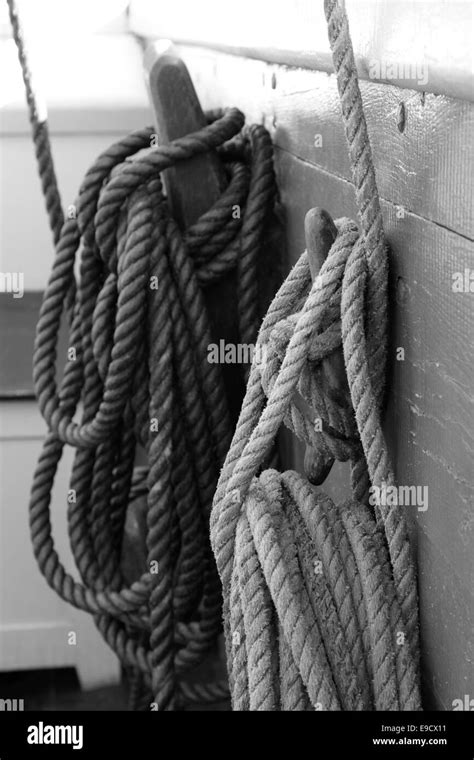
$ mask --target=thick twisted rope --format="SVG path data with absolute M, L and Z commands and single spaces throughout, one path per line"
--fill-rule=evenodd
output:
M 373 163 L 345 12 L 340 2 L 329 0 L 325 6 L 362 230 L 347 218 L 337 221 L 337 236 L 316 280 L 312 283 L 306 251 L 300 258 L 275 297 L 262 324 L 240 417 L 218 484 L 211 517 L 211 539 L 223 588 L 227 660 L 233 707 L 238 710 L 405 710 L 420 709 L 416 580 L 405 516 L 400 507 L 375 506 L 375 514 L 368 507 L 369 487 L 395 483 L 380 418 L 384 392 L 387 319 L 387 257 Z M 311 448 L 323 450 L 341 461 L 352 461 L 353 500 L 337 506 L 295 472 L 259 471 L 282 422 Z M 344 396 L 332 394 L 320 364 L 342 344 L 348 383 Z M 322 431 L 313 421 L 322 419 Z
M 45 113 L 41 113 L 38 104 L 38 99 L 34 91 L 32 74 L 30 70 L 26 45 L 19 18 L 16 0 L 7 0 L 13 37 L 16 44 L 24 83 L 38 168 L 49 221 L 53 235 L 54 243 L 58 241 L 64 219 L 64 215 L 58 188 L 51 150 L 48 125 Z
M 157 149 L 150 149 L 151 128 L 134 132 L 105 150 L 87 172 L 75 203 L 76 215 L 64 221 L 45 121 L 40 124 L 23 39 L 14 0 L 9 0 L 10 16 L 24 76 L 40 174 L 57 251 L 38 320 L 34 356 L 34 384 L 39 407 L 49 429 L 35 472 L 30 501 L 30 526 L 35 558 L 49 585 L 67 602 L 94 615 L 98 630 L 124 663 L 141 676 L 133 688 L 135 701 L 154 700 L 161 711 L 177 708 L 185 700 L 216 701 L 227 692 L 221 683 L 195 686 L 182 679 L 214 646 L 221 627 L 220 586 L 209 541 L 208 522 L 214 490 L 230 442 L 231 429 L 220 367 L 207 361 L 211 333 L 202 290 L 232 269 L 237 269 L 239 326 L 242 342 L 254 342 L 258 328 L 256 302 L 256 262 L 275 191 L 271 140 L 260 125 L 243 129 L 244 116 L 235 108 L 213 116 L 206 128 Z M 218 150 L 227 172 L 229 184 L 214 207 L 182 234 L 172 218 L 160 183 L 163 170 L 208 150 Z M 146 558 L 137 577 L 124 578 L 122 552 L 125 519 L 134 483 L 134 465 L 138 446 L 146 451 Z M 76 448 L 68 498 L 69 539 L 80 580 L 67 573 L 55 549 L 50 516 L 51 491 L 65 443 Z M 59 387 L 56 382 L 57 342 L 64 310 L 69 318 L 68 358 Z M 243 211 L 238 219 L 231 211 L 237 204 Z M 75 266 L 78 258 L 79 277 L 76 283 Z

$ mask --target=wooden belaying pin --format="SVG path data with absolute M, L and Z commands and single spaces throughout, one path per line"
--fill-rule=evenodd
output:
M 329 213 L 323 209 L 315 207 L 307 212 L 305 219 L 305 237 L 311 274 L 313 281 L 317 277 L 322 266 L 337 235 L 337 229 Z M 342 351 L 336 351 L 323 360 L 325 372 L 330 378 L 334 388 L 338 391 L 344 392 L 347 386 L 344 361 Z
M 177 139 L 206 127 L 207 121 L 186 65 L 171 42 L 167 40 L 150 43 L 145 53 L 144 67 L 159 145 L 164 146 Z M 164 177 L 168 202 L 175 220 L 182 231 L 194 224 L 219 198 L 228 183 L 225 168 L 216 151 L 210 150 L 184 161 L 179 162 L 164 171 Z M 221 339 L 234 346 L 238 341 L 236 290 L 236 272 L 230 272 L 217 282 L 207 287 L 203 295 L 207 308 L 213 340 L 218 344 Z M 135 580 L 134 569 L 137 558 L 146 557 L 146 522 L 147 508 L 146 497 L 132 501 L 128 514 L 122 560 L 122 567 L 125 577 Z M 234 365 L 223 366 L 223 379 L 230 407 L 236 419 L 243 396 L 243 389 L 240 368 Z M 148 464 L 146 452 L 138 446 L 135 466 Z
M 329 213 L 322 208 L 314 207 L 307 212 L 305 219 L 305 236 L 308 259 L 313 282 L 318 275 L 321 268 L 337 235 L 337 229 Z M 311 447 L 307 446 L 304 459 L 304 466 L 305 472 L 310 482 L 315 485 L 319 485 L 324 482 L 330 471 L 334 462 L 333 458 L 322 452 L 316 451 Z M 323 360 L 324 372 L 329 375 L 334 385 L 339 385 L 340 379 L 344 377 L 344 365 L 342 355 L 335 353 Z
M 144 56 L 144 64 L 158 135 L 159 145 L 166 145 L 176 139 L 199 130 L 207 125 L 207 119 L 202 109 L 187 67 L 172 43 L 166 39 L 149 44 Z M 165 171 L 165 182 L 167 189 L 168 201 L 172 209 L 174 218 L 183 229 L 191 225 L 216 202 L 227 184 L 225 171 L 219 159 L 216 151 L 207 151 L 183 162 L 179 162 Z
M 158 136 L 158 145 L 164 145 L 201 129 L 207 125 L 207 120 L 200 103 L 187 66 L 172 43 L 166 40 L 150 43 L 145 53 L 144 64 Z M 183 231 L 192 225 L 215 204 L 228 184 L 226 170 L 216 150 L 209 150 L 177 163 L 164 172 L 168 201 L 174 218 Z M 234 269 L 207 286 L 204 295 L 213 341 L 219 346 L 220 340 L 235 345 L 239 340 L 237 298 L 237 275 Z M 222 372 L 231 416 L 236 422 L 244 393 L 240 368 L 233 365 L 222 365 Z
M 337 235 L 337 229 L 329 213 L 323 209 L 318 207 L 314 207 L 307 212 L 304 223 L 305 229 L 305 240 L 312 280 L 315 280 L 322 266 Z

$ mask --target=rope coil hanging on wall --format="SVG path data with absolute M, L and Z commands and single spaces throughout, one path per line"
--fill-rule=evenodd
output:
M 253 363 L 239 420 L 217 489 L 211 517 L 211 539 L 223 588 L 227 663 L 234 710 L 420 710 L 416 576 L 403 510 L 378 504 L 374 514 L 368 505 L 370 486 L 394 485 L 394 476 L 380 421 L 384 390 L 387 335 L 387 255 L 374 169 L 345 10 L 338 0 L 325 0 L 325 9 L 362 231 L 349 218 L 336 221 L 337 236 L 317 278 L 312 284 L 307 252 L 302 255 L 276 295 L 260 328 L 256 354 L 263 359 Z M 259 471 L 282 422 L 306 444 L 342 461 L 351 460 L 353 499 L 337 506 L 296 472 Z M 345 400 L 332 395 L 317 365 L 342 345 L 348 383 Z M 312 418 L 323 420 L 323 431 L 316 430 L 307 414 L 301 414 L 299 398 L 310 407 Z
M 77 201 L 78 220 L 63 220 L 45 124 L 38 118 L 13 0 L 8 0 L 27 92 L 41 176 L 58 253 L 40 316 L 35 354 L 35 381 L 40 407 L 50 429 L 36 472 L 30 509 L 34 550 L 43 575 L 62 597 L 93 614 L 100 631 L 122 660 L 143 674 L 161 710 L 178 705 L 177 676 L 200 660 L 220 630 L 220 595 L 205 528 L 215 484 L 231 436 L 220 374 L 204 360 L 210 337 L 198 285 L 235 265 L 239 270 L 241 303 L 247 304 L 264 220 L 274 194 L 271 146 L 266 132 L 258 126 L 238 136 L 243 124 L 240 112 L 229 110 L 203 130 L 143 156 L 136 153 L 149 145 L 149 131 L 136 132 L 104 153 L 87 175 Z M 394 478 L 380 422 L 385 380 L 387 317 L 387 261 L 378 193 L 346 16 L 338 0 L 326 0 L 325 8 L 353 173 L 361 230 L 350 219 L 337 220 L 337 237 L 313 285 L 305 252 L 278 292 L 262 324 L 240 418 L 216 490 L 211 518 L 211 540 L 223 589 L 227 659 L 233 707 L 237 710 L 419 710 L 418 635 L 416 580 L 404 512 L 379 504 L 373 513 L 367 505 L 370 486 L 392 485 Z M 192 229 L 183 240 L 168 212 L 158 175 L 174 162 L 218 146 L 230 172 L 229 196 L 223 195 L 221 225 Z M 296 472 L 261 471 L 282 421 L 305 443 L 351 465 L 353 499 L 338 506 Z M 159 574 L 148 573 L 125 587 L 120 566 L 120 550 L 137 440 L 148 451 L 148 562 L 158 561 Z M 51 536 L 49 502 L 54 476 L 65 442 L 77 448 L 71 488 L 80 497 L 68 508 L 71 544 L 82 582 L 78 584 L 60 565 Z M 54 383 L 56 336 L 64 307 L 70 316 L 70 345 L 77 349 L 76 361 L 67 364 L 59 392 Z M 318 365 L 342 345 L 348 382 L 345 398 L 334 398 Z M 241 341 L 251 343 L 256 332 L 255 309 L 241 311 Z M 181 681 L 179 689 L 189 698 L 216 699 L 223 688 L 192 687 Z M 248 199 L 241 227 L 229 230 L 229 207 Z M 320 433 L 300 410 L 299 396 L 324 424 Z M 147 284 L 152 276 L 166 285 L 160 302 Z M 80 245 L 81 275 L 77 289 L 72 268 Z M 72 419 L 80 399 L 84 410 L 80 425 Z M 159 429 L 151 435 L 150 420 L 157 419 Z
M 213 494 L 232 434 L 220 367 L 207 361 L 208 347 L 212 340 L 202 289 L 236 268 L 240 341 L 254 343 L 258 328 L 257 261 L 263 235 L 275 198 L 272 144 L 262 126 L 244 127 L 244 117 L 236 108 L 210 115 L 210 125 L 167 146 L 150 149 L 151 128 L 134 132 L 105 150 L 86 174 L 76 202 L 77 218 L 64 219 L 49 142 L 47 122 L 39 117 L 15 2 L 8 0 L 11 22 L 24 77 L 39 170 L 57 253 L 39 315 L 34 354 L 34 382 L 39 408 L 50 429 L 35 471 L 30 504 L 30 526 L 34 552 L 40 569 L 50 586 L 66 601 L 94 615 L 96 625 L 123 663 L 140 672 L 159 710 L 175 709 L 184 700 L 215 701 L 228 695 L 227 684 L 192 685 L 181 678 L 207 655 L 222 628 L 220 585 L 210 547 L 208 525 Z M 162 190 L 161 173 L 176 163 L 216 148 L 227 170 L 229 185 L 213 208 L 182 234 L 171 216 Z M 120 565 L 125 518 L 131 492 L 137 444 L 147 452 L 147 561 L 142 576 L 127 584 Z M 51 490 L 65 443 L 76 449 L 70 484 L 68 511 L 69 538 L 80 581 L 68 574 L 55 551 L 50 516 Z M 74 360 L 68 361 L 58 390 L 56 386 L 57 345 L 63 311 L 69 318 L 69 346 Z M 236 204 L 243 210 L 239 219 L 231 213 Z M 78 254 L 80 271 L 77 284 L 74 269 Z M 74 420 L 80 403 L 81 422 Z

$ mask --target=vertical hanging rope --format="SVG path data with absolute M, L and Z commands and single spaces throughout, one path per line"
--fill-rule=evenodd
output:
M 184 702 L 221 700 L 228 690 L 222 683 L 192 685 L 185 677 L 213 648 L 221 628 L 220 586 L 209 541 L 209 516 L 216 482 L 230 442 L 231 428 L 220 367 L 206 360 L 212 338 L 202 290 L 232 269 L 237 269 L 240 341 L 254 342 L 257 331 L 257 264 L 265 226 L 271 214 L 275 193 L 272 144 L 263 126 L 244 127 L 244 117 L 236 108 L 213 114 L 205 128 L 157 149 L 150 149 L 153 128 L 139 130 L 117 142 L 98 157 L 85 176 L 75 204 L 76 217 L 64 220 L 46 123 L 39 115 L 15 0 L 8 0 L 13 31 L 23 72 L 40 176 L 57 251 L 38 320 L 34 356 L 34 384 L 39 407 L 49 429 L 35 472 L 30 498 L 30 527 L 34 553 L 42 574 L 61 598 L 93 615 L 99 631 L 124 664 L 141 673 L 149 705 L 152 699 L 160 710 L 174 710 Z M 182 234 L 170 214 L 161 181 L 162 172 L 174 164 L 210 150 L 218 150 L 230 183 L 213 208 Z M 122 551 L 126 517 L 136 473 L 136 450 L 145 450 L 146 536 L 139 573 L 125 578 Z M 74 446 L 75 454 L 68 496 L 68 522 L 70 543 L 79 579 L 68 573 L 55 550 L 50 513 L 51 493 L 64 445 Z M 69 315 L 68 357 L 60 384 L 56 383 L 57 345 L 63 311 Z M 241 210 L 240 219 L 231 214 L 236 204 Z M 133 697 L 143 703 L 138 684 Z M 79 264 L 79 279 L 75 277 L 76 258 Z
M 371 373 L 374 377 L 374 388 L 380 389 L 385 375 L 387 339 L 387 315 L 386 302 L 387 280 L 387 258 L 384 254 L 385 245 L 382 216 L 371 149 L 347 18 L 343 5 L 339 0 L 324 0 L 324 6 L 342 113 L 361 228 L 364 240 L 365 257 L 369 276 L 368 283 L 367 305 L 369 320 L 368 336 L 372 353 L 370 357 Z M 383 402 L 379 396 L 379 405 Z
M 64 220 L 64 216 L 56 177 L 50 142 L 48 123 L 45 114 L 40 114 L 36 92 L 34 88 L 32 75 L 29 65 L 25 39 L 21 25 L 15 0 L 7 0 L 12 33 L 17 50 L 22 73 L 32 132 L 39 174 L 51 231 L 52 231 L 54 244 L 58 242 Z
M 416 579 L 403 509 L 377 504 L 373 512 L 368 506 L 369 487 L 395 483 L 380 418 L 384 390 L 387 335 L 387 257 L 374 169 L 346 15 L 341 2 L 329 0 L 325 8 L 353 174 L 362 232 L 348 219 L 337 220 L 337 236 L 314 284 L 305 251 L 274 298 L 260 329 L 256 355 L 264 359 L 253 363 L 239 421 L 218 484 L 211 517 L 211 539 L 223 588 L 227 659 L 233 706 L 237 710 L 339 710 L 405 710 L 420 709 Z M 340 461 L 352 460 L 353 500 L 337 506 L 295 472 L 259 471 L 282 423 L 315 450 L 321 445 Z M 348 381 L 348 396 L 342 403 L 327 394 L 317 364 L 342 344 Z M 298 399 L 304 399 L 310 410 L 310 417 L 301 413 Z M 314 419 L 326 421 L 324 432 L 315 431 Z
M 370 144 L 358 79 L 347 17 L 342 3 L 337 0 L 324 0 L 324 5 L 346 136 L 362 233 L 361 242 L 365 255 L 352 254 L 348 262 L 341 307 L 344 355 L 349 384 L 359 432 L 373 486 L 394 485 L 395 480 L 380 422 L 386 364 L 387 330 L 387 275 L 388 267 L 383 228 L 383 223 Z M 381 507 L 397 585 L 405 589 L 403 605 L 410 637 L 416 650 L 417 602 L 415 569 L 410 557 L 410 550 L 406 530 L 400 531 L 400 522 L 389 508 Z M 367 291 L 366 301 L 367 341 L 363 321 L 363 295 L 366 285 Z M 375 409 L 372 404 L 375 393 Z

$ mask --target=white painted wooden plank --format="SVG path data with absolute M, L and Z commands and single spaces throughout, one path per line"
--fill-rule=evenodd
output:
M 73 608 L 57 596 L 39 572 L 31 545 L 28 522 L 28 507 L 31 483 L 45 430 L 45 426 L 34 402 L 18 401 L 12 403 L 0 401 L 0 481 L 1 485 L 0 516 L 0 670 L 35 669 L 53 667 L 76 666 L 84 689 L 118 682 L 121 667 L 116 657 L 96 630 L 91 616 Z M 73 454 L 72 449 L 67 448 L 60 464 L 53 491 L 51 509 L 53 532 L 57 550 L 68 572 L 77 577 L 69 546 L 66 519 L 66 499 Z M 68 643 L 68 633 L 76 632 L 76 645 Z
M 346 0 L 352 38 L 359 74 L 362 78 L 393 82 L 401 87 L 445 94 L 469 100 L 474 100 L 473 41 L 472 2 L 466 0 Z M 322 0 L 240 0 L 238 7 L 230 0 L 202 0 L 198 3 L 182 0 L 160 5 L 153 0 L 132 0 L 130 22 L 132 30 L 146 37 L 168 37 L 176 41 L 197 43 L 208 47 L 228 49 L 237 54 L 290 65 L 303 66 L 329 72 L 333 70 Z
M 68 646 L 67 639 L 70 627 L 66 622 L 58 621 L 40 622 L 19 622 L 0 624 L 0 671 L 33 670 L 41 668 L 74 667 L 75 661 L 75 653 L 73 647 Z

